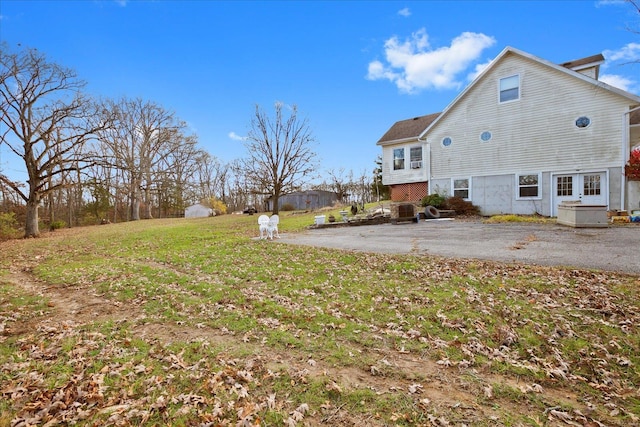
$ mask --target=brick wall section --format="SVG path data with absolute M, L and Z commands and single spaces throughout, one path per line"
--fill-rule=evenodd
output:
M 418 202 L 427 195 L 428 183 L 426 182 L 420 182 L 418 183 L 412 183 L 393 185 L 391 187 L 391 201 L 396 202 L 407 201 Z

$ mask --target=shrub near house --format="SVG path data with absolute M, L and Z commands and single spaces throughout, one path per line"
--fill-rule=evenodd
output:
M 640 148 L 636 148 L 630 153 L 630 158 L 625 167 L 625 175 L 629 181 L 640 181 Z

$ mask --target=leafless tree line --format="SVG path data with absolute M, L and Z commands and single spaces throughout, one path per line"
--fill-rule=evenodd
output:
M 42 218 L 51 225 L 62 220 L 69 226 L 102 220 L 117 221 L 147 218 L 180 216 L 189 204 L 216 197 L 232 209 L 246 205 L 250 196 L 246 182 L 246 174 L 239 160 L 226 164 L 198 147 L 198 139 L 174 113 L 153 102 L 140 99 L 100 100 L 91 98 L 82 92 L 85 82 L 79 79 L 74 71 L 47 61 L 46 56 L 33 48 L 12 53 L 5 42 L 0 47 L 0 143 L 9 149 L 23 165 L 28 177 L 25 183 L 12 180 L 0 170 L 0 212 L 18 211 L 25 226 L 25 236 L 37 236 Z
M 200 148 L 198 138 L 174 113 L 151 101 L 126 98 L 115 100 L 90 98 L 83 91 L 85 84 L 74 71 L 48 61 L 44 54 L 34 49 L 11 51 L 4 42 L 0 49 L 0 142 L 20 161 L 28 176 L 26 183 L 12 180 L 0 170 L 0 213 L 13 212 L 21 215 L 20 222 L 25 224 L 25 237 L 39 236 L 41 220 L 50 227 L 82 225 L 105 221 L 113 222 L 182 216 L 187 206 L 214 198 L 226 205 L 228 210 L 239 210 L 250 204 L 260 209 L 262 198 L 271 197 L 277 213 L 278 197 L 302 189 L 317 177 L 317 160 L 311 146 L 314 140 L 307 121 L 298 116 L 297 107 L 276 103 L 273 118 L 257 105 L 245 144 L 248 154 L 246 158 L 224 163 Z M 364 174 L 356 178 L 342 170 L 329 172 L 330 180 L 317 186 L 364 203 L 370 201 L 371 189 L 370 178 Z
M 380 193 L 376 192 L 375 182 L 371 183 L 371 172 L 365 170 L 357 174 L 352 170 L 348 170 L 344 168 L 330 169 L 326 172 L 326 179 L 313 187 L 315 189 L 335 192 L 342 203 L 349 204 L 354 203 L 358 205 L 370 203 L 388 198 L 388 191 Z

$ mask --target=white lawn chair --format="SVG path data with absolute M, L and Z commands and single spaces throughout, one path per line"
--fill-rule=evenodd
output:
M 269 236 L 269 217 L 266 215 L 260 215 L 258 218 L 259 231 L 260 235 L 260 239 L 267 239 Z
M 275 214 L 270 217 L 268 224 L 268 233 L 270 238 L 273 239 L 273 237 L 280 238 L 278 230 L 279 218 L 280 217 L 276 214 Z

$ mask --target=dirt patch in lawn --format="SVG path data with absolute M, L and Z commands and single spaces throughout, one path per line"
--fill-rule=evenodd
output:
M 310 354 L 300 347 L 283 350 L 227 331 L 183 323 L 159 323 L 144 317 L 142 303 L 136 300 L 116 301 L 103 297 L 91 286 L 54 285 L 37 280 L 31 271 L 37 261 L 25 256 L 12 265 L 8 274 L 1 278 L 2 282 L 31 295 L 38 295 L 48 302 L 48 309 L 30 316 L 18 317 L 0 324 L 0 344 L 10 337 L 29 341 L 28 337 L 53 325 L 79 330 L 85 325 L 97 322 L 130 323 L 132 335 L 146 342 L 159 342 L 162 346 L 204 340 L 219 349 L 220 360 L 236 358 L 239 353 L 247 355 L 241 366 L 261 366 L 260 372 L 285 372 L 297 385 L 321 381 L 330 393 L 339 394 L 363 390 L 382 398 L 406 397 L 407 407 L 398 407 L 392 414 L 380 414 L 369 410 L 353 411 L 347 403 L 338 405 L 327 402 L 316 407 L 295 425 L 370 426 L 387 426 L 389 417 L 400 425 L 467 426 L 511 425 L 507 415 L 528 416 L 529 425 L 552 426 L 580 425 L 585 426 L 612 426 L 633 425 L 639 420 L 614 404 L 596 407 L 575 387 L 579 382 L 552 376 L 539 384 L 523 380 L 512 374 L 503 375 L 480 364 L 471 366 L 445 359 L 435 360 L 432 355 L 411 353 L 385 345 L 356 348 L 359 358 L 371 361 L 367 366 L 341 361 L 324 360 L 321 355 Z M 526 251 L 540 239 L 530 232 L 513 240 L 510 251 Z M 476 265 L 481 271 L 500 271 L 501 265 L 488 260 Z M 640 390 L 619 390 L 632 399 L 640 399 Z M 109 408 L 122 407 L 128 404 L 124 396 L 122 401 L 109 401 Z M 421 239 L 409 240 L 412 250 L 420 250 Z M 3 397 L 11 396 L 12 391 L 0 384 Z M 4 421 L 0 415 L 0 427 Z
M 239 337 L 204 328 L 162 323 L 143 323 L 133 327 L 133 332 L 141 339 L 160 342 L 167 345 L 177 341 L 185 342 L 203 339 L 226 348 L 230 354 L 241 348 L 244 352 L 256 355 L 273 371 L 286 371 L 303 381 L 313 378 L 327 378 L 327 387 L 339 392 L 360 389 L 369 390 L 380 396 L 397 393 L 407 393 L 413 396 L 417 408 L 425 410 L 425 425 L 488 425 L 499 419 L 499 413 L 532 413 L 532 419 L 537 419 L 541 425 L 571 425 L 603 425 L 590 422 L 587 415 L 589 408 L 571 389 L 560 387 L 556 389 L 524 383 L 515 379 L 477 370 L 446 366 L 426 357 L 418 357 L 380 348 L 369 355 L 377 362 L 367 370 L 348 366 L 337 366 L 296 350 L 286 352 L 273 350 L 267 346 L 247 342 Z M 140 309 L 135 303 L 109 301 L 97 294 L 89 287 L 50 285 L 35 280 L 25 267 L 14 265 L 11 274 L 2 279 L 29 294 L 38 295 L 47 300 L 49 309 L 46 315 L 12 323 L 3 331 L 5 336 L 17 336 L 32 333 L 44 323 L 65 323 L 77 327 L 97 321 L 135 321 Z M 354 415 L 346 407 L 329 407 L 325 410 L 305 419 L 305 425 L 332 425 L 337 426 L 382 425 L 380 414 Z M 540 411 L 525 399 L 518 405 L 510 399 L 495 397 L 490 383 L 532 394 L 547 406 L 545 419 L 537 418 Z M 560 411 L 561 406 L 577 408 L 574 413 Z M 434 407 L 438 416 L 426 415 L 428 407 L 432 415 Z M 484 399 L 493 403 L 487 405 L 478 404 Z M 403 416 L 399 407 L 398 420 Z

